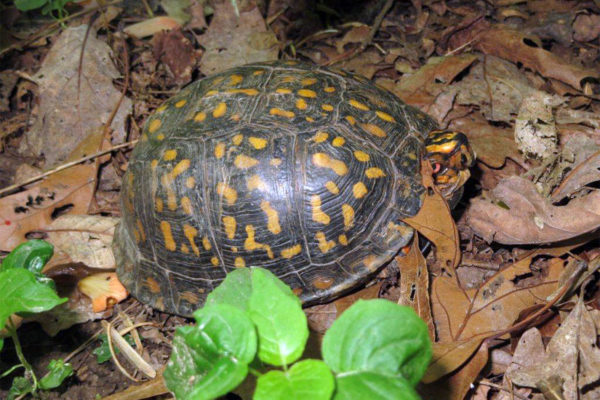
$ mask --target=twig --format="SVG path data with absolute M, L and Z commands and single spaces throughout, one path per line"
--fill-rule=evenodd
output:
M 486 380 L 482 380 L 478 382 L 478 383 L 482 385 L 492 387 L 506 392 L 520 399 L 525 400 L 529 400 L 529 398 L 528 397 L 515 392 L 508 389 L 500 385 L 490 382 Z
M 376 17 L 370 30 L 367 39 L 361 45 L 361 50 L 364 50 L 372 41 L 375 35 L 379 29 L 384 18 L 391 8 L 393 6 L 394 0 L 387 0 L 382 9 Z
M 69 162 L 45 172 L 39 175 L 28 179 L 22 182 L 0 189 L 0 198 L 6 193 L 19 188 L 25 185 L 35 182 L 48 176 L 69 168 L 83 162 L 87 161 L 123 148 L 131 146 L 136 144 L 140 139 L 137 139 L 132 141 L 123 143 L 82 158 Z

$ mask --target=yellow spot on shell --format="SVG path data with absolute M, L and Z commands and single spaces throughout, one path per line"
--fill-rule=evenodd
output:
M 274 256 L 270 246 L 265 244 L 259 243 L 255 241 L 255 230 L 253 225 L 246 225 L 245 229 L 247 234 L 247 238 L 244 243 L 244 249 L 248 251 L 261 250 L 266 251 L 269 258 L 273 260 Z
M 212 246 L 210 240 L 209 241 L 208 237 L 204 236 L 202 240 L 203 248 L 208 251 L 211 250 Z
M 328 137 L 328 134 L 325 132 L 320 131 L 315 134 L 316 135 L 312 138 L 314 142 L 320 143 L 326 141 Z
M 331 158 L 327 154 L 323 153 L 314 153 L 312 159 L 313 163 L 318 167 L 325 168 L 329 168 L 333 170 L 337 175 L 344 175 L 349 171 L 346 165 L 343 161 Z
M 257 76 L 262 74 L 266 71 L 262 70 L 255 70 L 253 73 L 254 76 Z
M 375 167 L 371 167 L 373 168 L 368 168 L 365 172 L 366 176 L 370 179 L 380 178 L 381 177 L 385 177 L 386 175 L 384 171 L 379 168 Z
M 241 144 L 243 140 L 243 135 L 241 134 L 236 134 L 232 139 L 233 144 L 237 146 Z
M 356 119 L 352 116 L 348 115 L 350 116 L 346 116 L 345 118 L 351 125 L 355 125 L 356 123 Z
M 173 180 L 174 179 L 179 175 L 189 168 L 190 164 L 190 160 L 188 159 L 183 159 L 177 164 L 175 166 L 170 174 Z
M 259 163 L 258 160 L 255 159 L 242 154 L 238 155 L 237 155 L 234 161 L 234 164 L 237 168 L 242 169 L 247 169 L 253 167 Z
M 364 123 L 360 125 L 364 130 L 373 135 L 377 137 L 383 138 L 387 136 L 387 135 L 383 129 L 378 126 L 374 124 L 366 123 Z
M 175 159 L 177 155 L 177 151 L 173 149 L 172 150 L 168 150 L 164 152 L 163 159 L 166 161 L 170 161 Z
M 187 178 L 185 184 L 187 188 L 192 189 L 195 185 L 195 178 L 191 176 Z
M 353 207 L 348 204 L 343 204 L 342 207 L 342 214 L 343 216 L 345 229 L 348 229 L 353 226 L 355 213 Z
M 353 107 L 363 111 L 369 111 L 369 107 L 362 103 L 354 99 L 350 99 L 349 102 L 349 104 Z
M 311 195 L 312 217 L 313 221 L 326 225 L 330 223 L 330 217 L 326 213 L 322 211 L 321 206 L 321 199 L 319 195 Z
M 328 93 L 332 93 L 335 92 L 335 88 L 333 87 L 326 87 L 325 86 L 324 91 Z
M 274 158 L 270 160 L 269 164 L 272 166 L 277 166 L 281 165 L 282 161 L 282 160 L 278 158 Z
M 144 229 L 140 219 L 138 219 L 140 218 L 136 219 L 136 223 L 137 229 L 141 237 L 141 240 L 144 241 L 146 240 L 145 230 Z
M 339 234 L 338 240 L 340 244 L 346 246 L 348 244 L 348 240 L 345 234 L 341 234 L 340 236 Z
M 223 157 L 225 153 L 225 144 L 223 143 L 217 143 L 215 147 L 214 153 L 216 158 L 219 159 Z
M 162 112 L 167 109 L 167 104 L 165 103 L 163 104 L 156 109 L 156 112 Z
M 199 112 L 195 115 L 194 120 L 196 122 L 201 122 L 205 120 L 206 118 L 206 113 L 204 112 Z
M 376 115 L 381 119 L 387 122 L 396 122 L 394 118 L 390 115 L 384 112 L 380 111 L 376 111 Z
M 292 118 L 296 115 L 294 113 L 290 111 L 286 111 L 278 108 L 271 108 L 269 112 L 272 115 L 282 116 L 288 118 Z
M 281 256 L 286 259 L 289 259 L 300 253 L 303 247 L 299 244 L 297 244 L 291 247 L 287 248 L 286 248 L 281 251 Z
M 335 147 L 340 147 L 344 145 L 345 143 L 345 139 L 342 137 L 337 137 L 333 139 L 332 144 Z
M 367 162 L 370 160 L 370 156 L 366 153 L 358 150 L 354 152 L 354 155 L 357 160 L 361 162 Z
M 336 195 L 339 193 L 339 189 L 337 185 L 332 181 L 327 181 L 329 182 L 326 182 L 325 186 L 328 190 L 330 192 L 335 195 Z
M 159 119 L 155 119 L 151 121 L 148 127 L 148 131 L 151 133 L 153 133 L 159 129 L 161 125 L 161 120 Z
M 218 104 L 213 111 L 213 117 L 216 118 L 223 117 L 221 116 L 225 115 L 227 108 L 227 106 L 225 102 L 222 102 Z
M 268 142 L 266 139 L 257 137 L 249 137 L 248 140 L 253 147 L 258 150 L 265 148 Z
M 326 111 L 330 112 L 334 110 L 334 107 L 332 105 L 328 104 L 323 104 L 322 107 L 323 110 Z
M 215 95 L 219 93 L 217 90 L 210 90 L 206 92 L 205 96 L 211 96 Z
M 190 201 L 189 197 L 185 196 L 181 198 L 181 202 L 182 208 L 186 214 L 191 215 L 193 214 L 193 208 Z
M 292 92 L 292 90 L 287 88 L 278 88 L 277 90 L 276 88 L 276 93 L 281 94 L 291 94 Z
M 307 116 L 305 119 L 307 122 L 313 122 L 315 121 L 314 118 L 310 117 Z
M 364 196 L 367 192 L 367 189 L 363 182 L 357 182 L 353 187 L 353 193 L 354 197 L 358 199 L 364 197 Z
M 160 141 L 164 140 L 165 137 L 164 134 L 161 133 L 157 135 L 156 138 L 156 139 Z
M 180 296 L 180 299 L 184 300 L 191 304 L 198 304 L 199 300 L 198 296 L 192 292 L 186 291 L 187 292 L 183 292 Z
M 211 260 L 212 265 L 214 266 L 218 266 L 219 264 L 219 259 L 216 257 L 212 257 Z
M 234 262 L 234 266 L 237 268 L 243 268 L 247 265 L 242 257 L 236 257 Z
M 165 248 L 170 251 L 175 251 L 176 247 L 176 244 L 173 238 L 171 230 L 171 225 L 166 221 L 161 221 L 160 226 L 162 232 L 165 245 Z
M 247 88 L 243 89 L 231 89 L 226 92 L 231 93 L 239 93 L 244 94 L 250 96 L 254 96 L 258 94 L 260 92 L 256 89 L 252 88 Z
M 145 285 L 147 286 L 152 293 L 156 294 L 160 292 L 160 286 L 158 282 L 153 278 L 152 277 L 148 277 L 147 276 Z
M 157 212 L 163 212 L 163 200 L 160 198 L 156 198 L 155 204 L 155 208 Z
M 237 197 L 237 191 L 225 183 L 221 182 L 219 182 L 217 186 L 217 193 L 225 198 L 228 204 L 228 205 L 232 205 L 236 203 Z
M 290 83 L 295 81 L 296 79 L 295 77 L 291 76 L 284 76 L 286 77 L 282 77 L 282 82 L 285 83 Z
M 335 242 L 333 241 L 328 241 L 325 236 L 324 232 L 318 231 L 315 236 L 318 241 L 318 245 L 322 253 L 326 253 L 334 247 L 335 247 Z
M 267 227 L 270 232 L 274 234 L 279 234 L 281 231 L 281 227 L 279 223 L 279 216 L 276 210 L 272 207 L 268 201 L 262 200 L 260 206 L 263 211 L 267 216 Z
M 187 102 L 187 100 L 183 99 L 175 103 L 175 107 L 178 108 L 180 108 L 184 106 Z
M 309 86 L 314 84 L 318 81 L 317 80 L 316 78 L 305 78 L 301 80 L 301 84 L 304 86 Z
M 228 216 L 224 216 L 222 219 L 223 224 L 225 231 L 226 234 L 229 239 L 233 239 L 235 235 L 236 227 L 236 221 L 234 217 Z
M 249 191 L 257 190 L 257 189 L 262 191 L 266 189 L 266 185 L 265 184 L 260 177 L 260 176 L 255 174 L 255 175 L 250 176 L 247 180 L 247 187 Z
M 235 74 L 230 76 L 230 85 L 235 85 L 240 83 L 243 81 L 243 77 L 240 75 Z
M 316 98 L 317 96 L 316 92 L 312 90 L 306 89 L 301 89 L 297 92 L 299 96 L 309 98 Z
M 184 224 L 183 228 L 184 234 L 184 235 L 188 240 L 193 251 L 196 256 L 200 256 L 200 253 L 199 249 L 195 243 L 195 237 L 197 236 L 198 232 L 196 228 L 190 225 Z
M 296 108 L 303 110 L 307 108 L 307 104 L 305 100 L 301 98 L 296 100 Z

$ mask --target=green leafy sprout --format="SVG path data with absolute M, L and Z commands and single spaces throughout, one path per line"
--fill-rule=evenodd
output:
M 208 297 L 205 306 L 193 313 L 197 324 L 178 328 L 173 341 L 173 351 L 163 376 L 168 389 L 174 393 L 177 399 L 211 399 L 224 395 L 242 383 L 249 373 L 257 377 L 254 400 L 284 400 L 307 399 L 321 400 L 380 399 L 419 400 L 415 387 L 422 377 L 431 359 L 432 349 L 426 325 L 410 307 L 401 306 L 383 299 L 360 300 L 345 311 L 333 324 L 323 338 L 322 351 L 323 360 L 305 359 L 298 361 L 303 353 L 309 334 L 306 317 L 302 309 L 300 301 L 287 286 L 270 272 L 260 268 L 246 268 L 231 272 L 226 278 Z M 263 372 L 266 363 L 269 372 Z
M 61 20 L 68 15 L 68 13 L 65 7 L 68 2 L 75 3 L 79 2 L 84 0 L 14 0 L 14 3 L 17 9 L 21 11 L 29 11 L 39 9 L 43 15 L 51 15 L 59 20 Z
M 68 300 L 58 296 L 56 292 L 54 282 L 40 271 L 53 255 L 53 246 L 42 240 L 31 240 L 16 247 L 2 262 L 0 266 L 0 330 L 5 329 L 6 333 L 12 340 L 20 363 L 3 372 L 0 378 L 10 375 L 14 371 L 20 368 L 25 368 L 24 376 L 15 378 L 9 391 L 8 398 L 10 400 L 28 393 L 34 393 L 39 389 L 46 390 L 58 387 L 63 381 L 73 373 L 72 366 L 60 359 L 51 361 L 48 367 L 48 372 L 45 376 L 38 380 L 31 365 L 25 358 L 17 333 L 17 328 L 13 319 L 14 314 L 22 316 L 34 313 L 40 313 L 51 309 Z M 4 339 L 0 337 L 0 351 L 3 347 Z

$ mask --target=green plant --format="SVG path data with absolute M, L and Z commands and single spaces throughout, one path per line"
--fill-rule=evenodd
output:
M 51 14 L 60 20 L 65 17 L 68 13 L 65 8 L 67 3 L 75 3 L 83 0 L 14 0 L 14 3 L 17 9 L 21 11 L 28 11 L 42 8 L 41 9 L 41 13 L 44 15 Z M 56 15 L 53 14 L 56 12 Z
M 55 289 L 54 282 L 41 272 L 43 267 L 53 254 L 53 246 L 46 242 L 41 240 L 31 240 L 16 247 L 2 262 L 0 266 L 0 330 L 5 329 L 7 334 L 12 339 L 20 363 L 1 374 L 0 378 L 7 376 L 20 367 L 25 369 L 24 376 L 15 378 L 10 389 L 8 400 L 24 394 L 35 392 L 39 389 L 51 389 L 59 386 L 65 378 L 72 374 L 72 367 L 61 360 L 52 360 L 48 367 L 48 372 L 45 376 L 38 380 L 31 366 L 24 356 L 17 333 L 17 328 L 14 322 L 13 315 L 18 314 L 22 316 L 33 313 L 38 313 L 49 310 L 68 299 L 57 296 Z M 0 338 L 0 351 L 3 347 L 4 339 Z
M 297 361 L 303 353 L 308 337 L 307 321 L 299 300 L 287 286 L 268 271 L 260 268 L 247 268 L 234 271 L 208 296 L 205 306 L 194 313 L 197 324 L 178 328 L 174 338 L 172 355 L 163 376 L 167 386 L 179 399 L 211 399 L 225 394 L 239 385 L 249 373 L 258 377 L 254 396 L 255 400 L 330 399 L 386 399 L 413 400 L 420 399 L 414 388 L 423 375 L 432 355 L 432 349 L 425 324 L 412 309 L 381 299 L 357 302 L 339 317 L 324 336 L 322 347 L 323 360 L 307 359 Z M 269 372 L 262 373 L 262 362 L 271 365 Z

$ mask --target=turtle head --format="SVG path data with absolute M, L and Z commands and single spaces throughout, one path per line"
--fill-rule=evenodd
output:
M 431 131 L 426 141 L 426 153 L 425 157 L 430 163 L 432 167 L 435 183 L 438 188 L 451 205 L 455 204 L 462 194 L 462 188 L 464 184 L 470 176 L 469 168 L 474 164 L 475 156 L 469 145 L 467 137 L 462 133 L 453 131 L 439 130 Z

